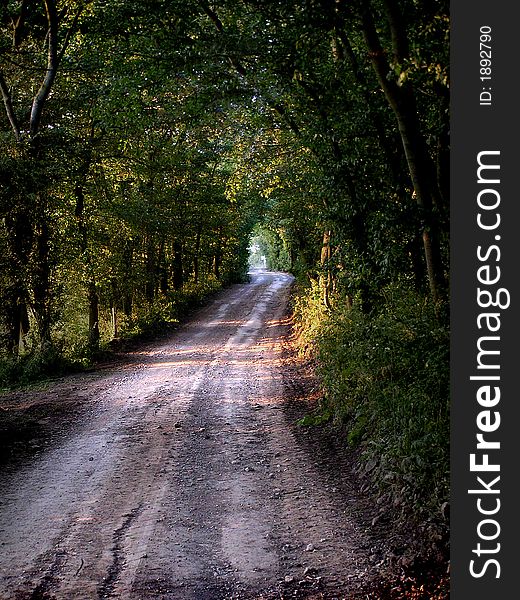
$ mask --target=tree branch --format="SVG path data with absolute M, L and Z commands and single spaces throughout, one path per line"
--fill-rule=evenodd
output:
M 218 16 L 216 12 L 211 9 L 206 1 L 202 0 L 200 3 L 200 5 L 206 14 L 214 24 L 219 33 L 224 34 L 224 28 L 222 22 Z M 247 72 L 246 68 L 235 58 L 228 55 L 228 59 L 230 63 L 241 76 L 246 76 Z
M 224 29 L 221 21 L 216 12 L 211 9 L 206 1 L 200 1 L 200 5 L 206 14 L 211 20 L 214 24 L 218 31 L 222 33 Z
M 275 110 L 278 114 L 286 123 L 296 136 L 299 138 L 301 137 L 301 132 L 297 124 L 281 103 L 273 99 L 265 98 L 268 105 Z M 223 24 L 216 12 L 211 9 L 205 0 L 201 0 L 199 3 L 206 14 L 214 24 L 218 32 L 222 35 L 225 33 Z M 228 55 L 228 59 L 233 68 L 243 77 L 247 77 L 248 73 L 247 69 L 235 58 Z
M 372 15 L 369 7 L 361 2 L 361 13 L 363 28 L 363 34 L 365 41 L 373 67 L 380 85 L 391 107 L 394 111 L 398 111 L 399 107 L 400 91 L 395 81 L 387 77 L 387 73 L 391 70 L 386 53 L 381 44 Z
M 80 16 L 84 9 L 84 5 L 80 5 L 80 6 L 74 17 L 73 21 L 66 33 L 64 41 L 60 52 L 58 58 L 58 64 L 60 63 L 67 49 L 71 39 L 74 33 L 76 32 Z
M 47 69 L 45 77 L 39 90 L 33 101 L 30 118 L 30 133 L 33 138 L 38 133 L 43 107 L 48 97 L 57 74 L 58 62 L 58 16 L 57 14 L 55 0 L 44 0 L 46 14 L 48 25 L 48 46 Z
M 29 0 L 24 0 L 21 4 L 20 11 L 19 15 L 16 21 L 12 20 L 13 28 L 13 45 L 14 49 L 18 49 L 23 39 L 25 20 L 27 16 L 28 12 Z
M 394 57 L 397 63 L 401 63 L 409 56 L 409 45 L 405 29 L 403 25 L 403 17 L 395 0 L 384 0 L 384 4 L 390 29 Z
M 6 113 L 16 138 L 17 141 L 20 141 L 20 130 L 18 122 L 16 118 L 12 104 L 11 96 L 6 82 L 1 72 L 0 73 L 0 91 L 1 91 Z
M 367 110 L 370 116 L 378 137 L 378 140 L 384 152 L 396 183 L 400 186 L 402 185 L 402 175 L 400 163 L 397 153 L 395 151 L 396 141 L 392 132 L 387 131 L 381 118 L 368 91 L 369 85 L 367 79 L 360 67 L 355 52 L 345 31 L 338 28 L 338 37 L 344 52 L 348 58 L 355 79 L 359 85 L 360 91 L 366 104 Z

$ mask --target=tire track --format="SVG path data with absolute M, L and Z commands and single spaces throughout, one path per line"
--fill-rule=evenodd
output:
M 352 498 L 340 495 L 303 450 L 285 411 L 287 387 L 282 353 L 289 331 L 287 304 L 292 278 L 285 274 L 265 273 L 254 275 L 252 284 L 235 286 L 224 292 L 163 343 L 134 353 L 134 362 L 125 364 L 123 372 L 108 372 L 95 382 L 81 377 L 38 396 L 52 403 L 52 394 L 72 402 L 76 396 L 92 406 L 58 444 L 1 479 L 0 536 L 0 596 L 8 600 L 76 600 L 119 598 L 125 600 L 229 600 L 289 597 L 306 598 L 321 593 L 336 597 L 355 589 L 352 584 L 368 569 L 367 538 L 359 524 L 342 509 Z

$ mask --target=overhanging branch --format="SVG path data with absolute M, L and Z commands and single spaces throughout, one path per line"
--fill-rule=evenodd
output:
M 0 88 L 7 116 L 12 128 L 15 135 L 17 141 L 21 140 L 20 139 L 20 130 L 12 104 L 10 92 L 7 84 L 1 72 L 0 73 Z
M 57 74 L 58 64 L 58 18 L 55 0 L 44 0 L 45 9 L 48 26 L 48 41 L 47 68 L 45 77 L 40 88 L 33 101 L 31 111 L 29 131 L 33 138 L 38 132 L 42 112 L 45 102 L 48 97 Z

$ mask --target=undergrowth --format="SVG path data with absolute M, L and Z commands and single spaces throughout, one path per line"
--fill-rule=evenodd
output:
M 346 431 L 346 443 L 360 448 L 365 470 L 379 489 L 394 505 L 413 509 L 417 514 L 439 517 L 449 492 L 449 331 L 433 304 L 402 284 L 383 289 L 381 302 L 371 314 L 364 314 L 354 302 L 353 306 L 337 297 L 333 310 L 324 309 L 317 286 L 299 290 L 294 300 L 294 313 L 301 346 L 317 358 L 317 371 L 323 385 L 324 397 L 319 411 L 307 420 L 307 424 L 332 419 Z
M 191 283 L 185 284 L 181 290 L 173 290 L 156 299 L 152 304 L 145 305 L 132 316 L 121 321 L 120 334 L 122 338 L 136 338 L 153 336 L 163 332 L 167 326 L 175 326 L 192 309 L 199 306 L 212 294 L 221 289 L 222 285 L 215 279 L 210 279 L 197 284 Z
M 87 307 L 77 303 L 66 305 L 60 319 L 56 321 L 53 331 L 52 342 L 44 351 L 40 350 L 30 335 L 26 337 L 24 349 L 17 358 L 0 355 L 0 388 L 8 389 L 14 386 L 23 385 L 72 372 L 77 372 L 90 367 L 101 358 L 108 358 L 115 347 L 124 347 L 127 341 L 137 341 L 152 338 L 174 328 L 187 314 L 190 310 L 199 306 L 210 296 L 223 286 L 215 279 L 210 279 L 198 284 L 186 283 L 181 290 L 171 291 L 159 297 L 153 303 L 136 306 L 131 317 L 118 313 L 118 344 L 114 344 L 112 324 L 109 314 L 100 313 L 100 345 L 94 351 L 88 343 Z

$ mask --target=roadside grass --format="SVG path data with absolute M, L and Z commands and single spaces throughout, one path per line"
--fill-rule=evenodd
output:
M 311 425 L 331 420 L 345 432 L 345 444 L 360 448 L 363 463 L 359 470 L 369 477 L 379 494 L 395 507 L 412 512 L 422 519 L 443 521 L 449 495 L 449 331 L 432 304 L 402 283 L 385 288 L 379 306 L 369 314 L 364 314 L 355 303 L 352 307 L 337 297 L 333 310 L 325 310 L 316 287 L 298 288 L 294 302 L 295 322 L 301 348 L 317 359 L 317 373 L 323 386 L 324 396 L 317 412 L 302 420 L 301 425 Z

